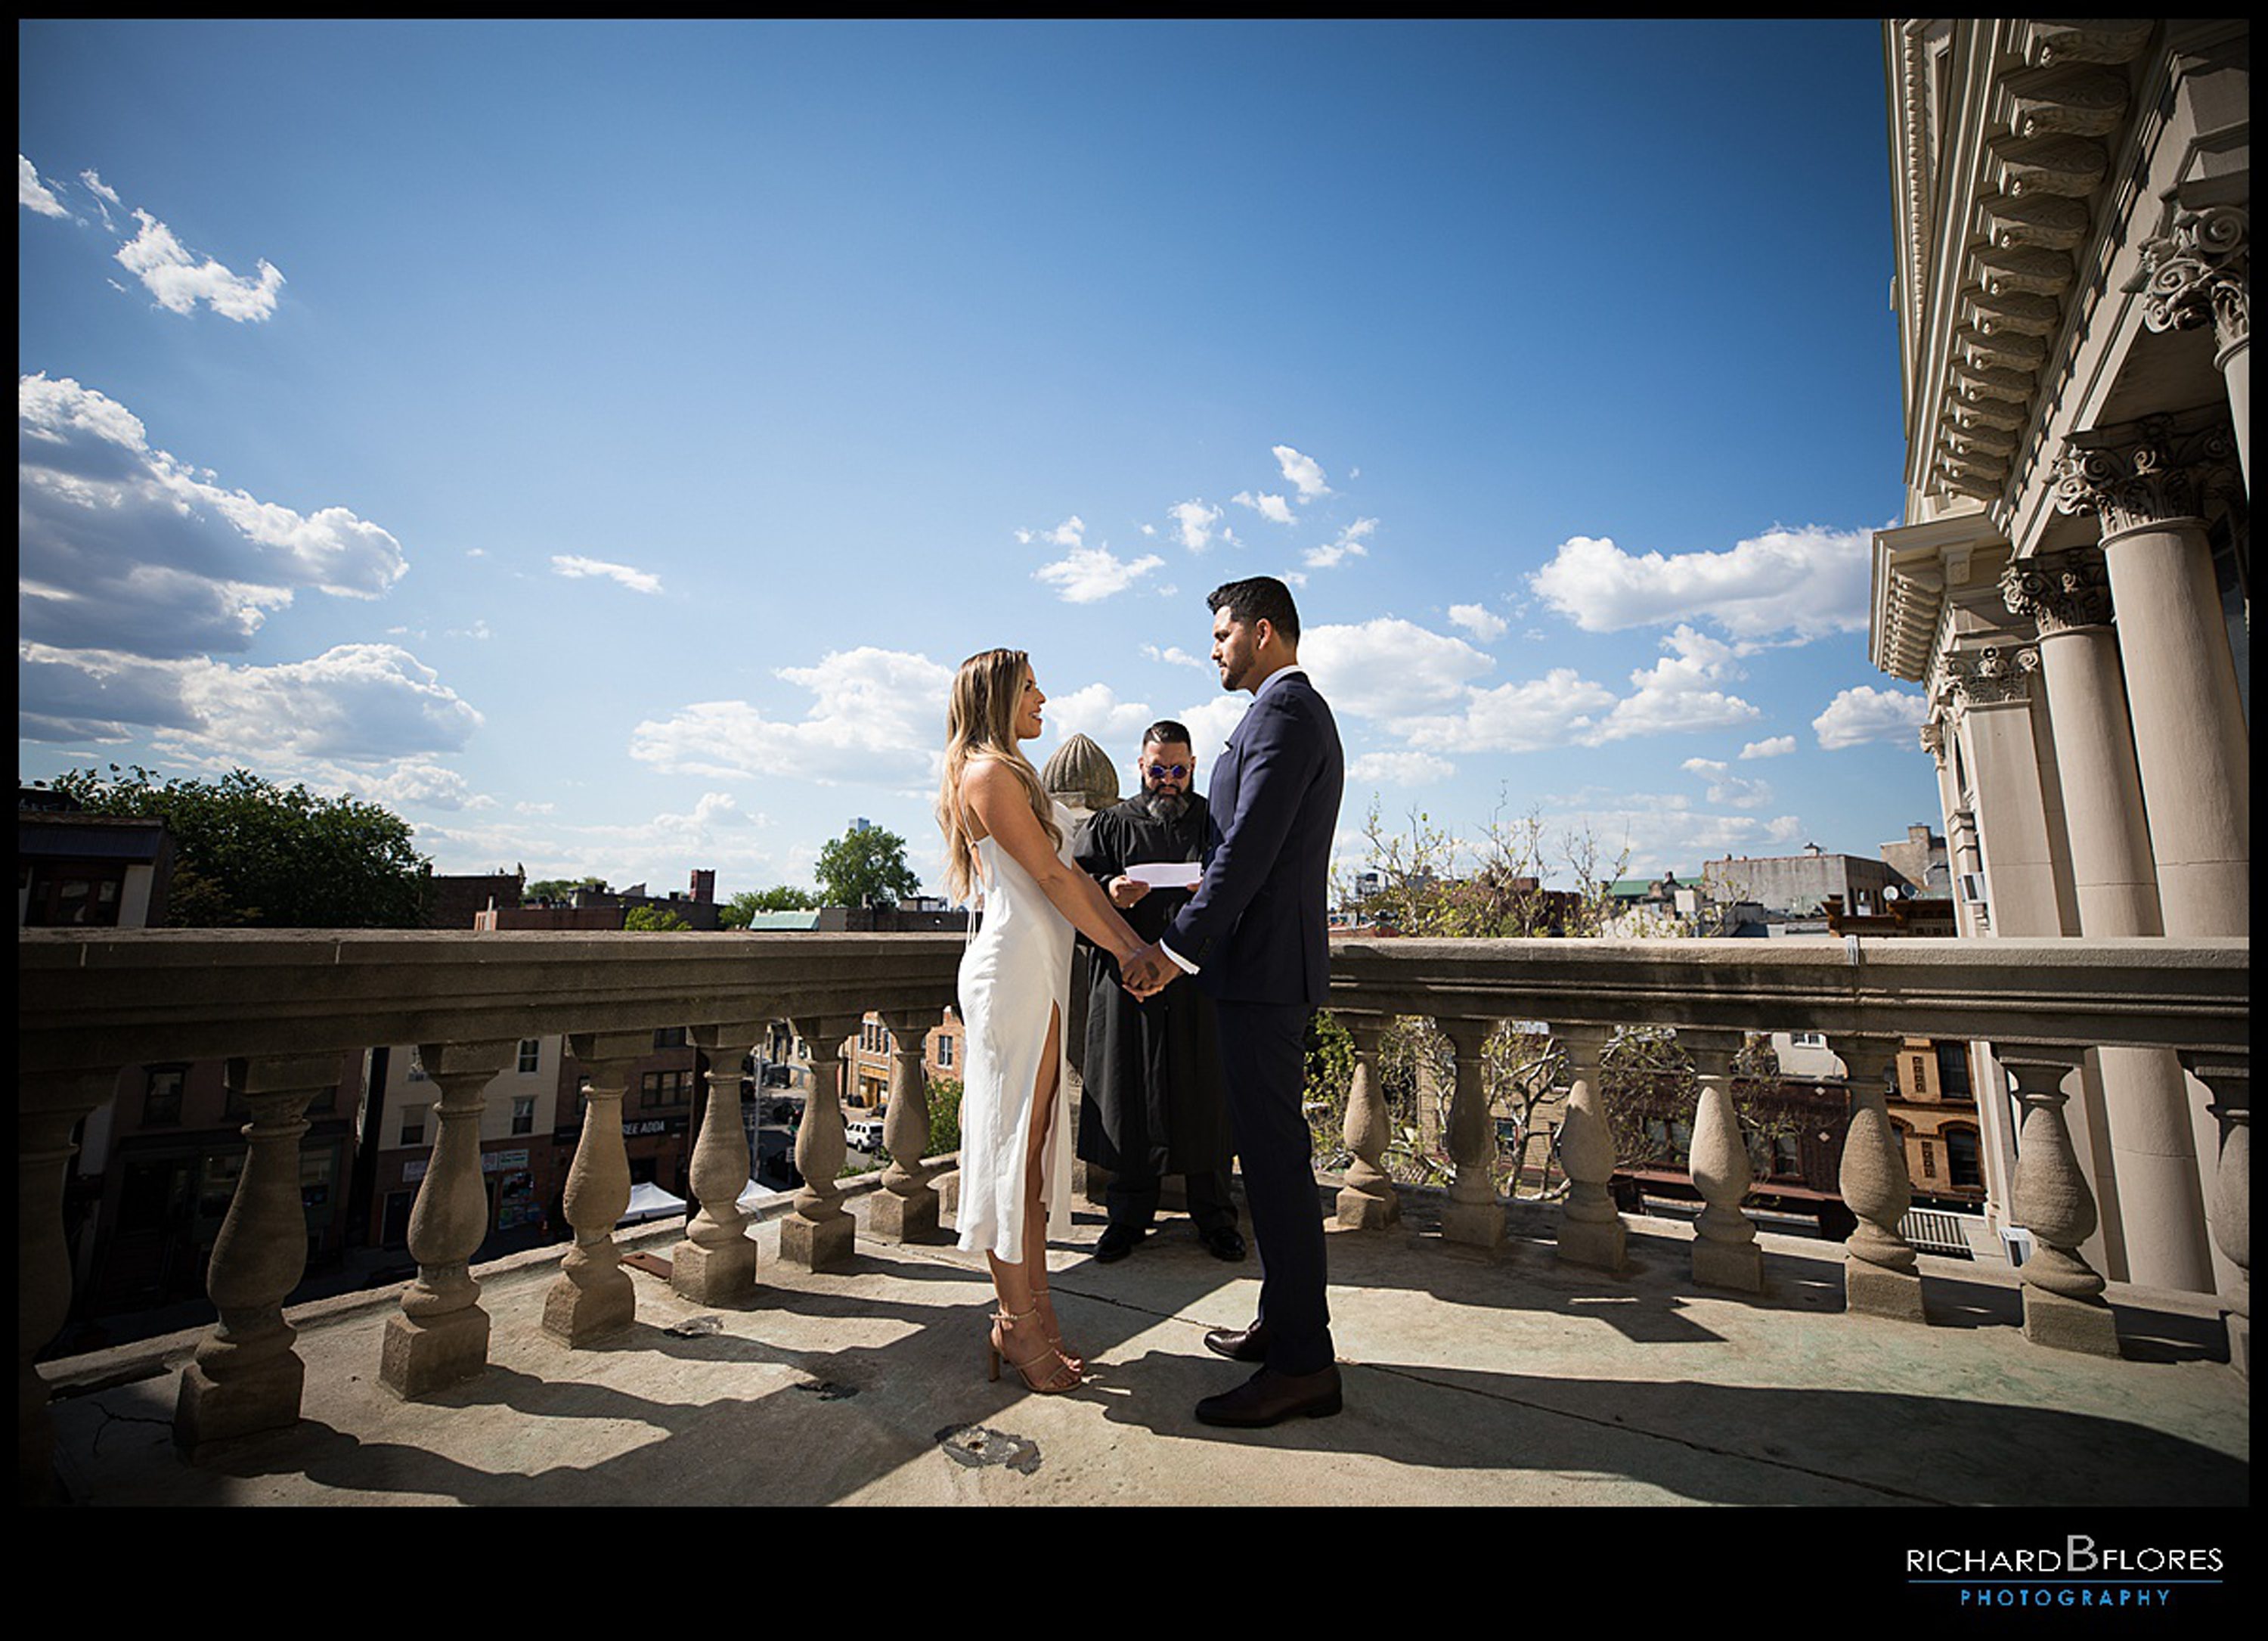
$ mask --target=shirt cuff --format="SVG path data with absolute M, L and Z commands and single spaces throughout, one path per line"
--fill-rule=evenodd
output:
M 1183 972 L 1193 975 L 1200 972 L 1198 965 L 1188 960 L 1160 942 L 1158 948 Z

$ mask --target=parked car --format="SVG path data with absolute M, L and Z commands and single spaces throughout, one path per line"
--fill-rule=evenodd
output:
M 883 1142 L 883 1123 L 878 1120 L 868 1119 L 850 1121 L 846 1126 L 846 1136 L 850 1146 L 863 1150 L 873 1151 L 880 1149 Z

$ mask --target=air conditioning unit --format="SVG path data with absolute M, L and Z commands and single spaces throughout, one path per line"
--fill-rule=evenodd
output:
M 1964 872 L 1958 876 L 1959 898 L 1964 904 L 1983 905 L 1989 902 L 1984 874 Z

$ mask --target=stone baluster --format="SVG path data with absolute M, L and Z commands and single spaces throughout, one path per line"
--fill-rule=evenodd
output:
M 750 1147 L 741 1110 L 740 1064 L 747 1050 L 763 1032 L 760 1022 L 709 1024 L 690 1027 L 688 1039 L 699 1049 L 706 1075 L 706 1098 L 688 1172 L 689 1186 L 700 1207 L 688 1221 L 685 1238 L 672 1248 L 672 1290 L 699 1305 L 728 1305 L 746 1300 L 754 1291 L 759 1250 L 747 1234 L 747 1216 L 738 1204 L 753 1178 Z
M 1553 1034 L 1565 1052 L 1571 1088 L 1558 1137 L 1558 1157 L 1570 1184 L 1556 1250 L 1559 1260 L 1619 1273 L 1627 1266 L 1627 1231 L 1609 1190 L 1617 1154 L 1605 1108 L 1602 1059 L 1609 1035 L 1608 1028 L 1590 1024 L 1556 1027 Z
M 1762 1289 L 1761 1259 L 1755 1227 L 1741 1209 L 1754 1180 L 1753 1167 L 1730 1093 L 1733 1063 L 1746 1038 L 1740 1031 L 1679 1027 L 1676 1039 L 1693 1063 L 1700 1084 L 1690 1152 L 1690 1173 L 1706 1206 L 1696 1220 L 1691 1272 L 1697 1283 L 1756 1292 Z
M 299 1141 L 311 1126 L 303 1115 L 311 1101 L 339 1080 L 341 1059 L 335 1054 L 228 1061 L 226 1083 L 249 1106 L 252 1119 L 241 1130 L 248 1149 L 207 1268 L 207 1291 L 220 1316 L 182 1375 L 173 1423 L 175 1443 L 194 1458 L 215 1442 L 298 1423 L 306 1369 L 293 1347 L 297 1331 L 284 1319 L 283 1304 L 305 1272 L 307 1246 Z
M 1495 1188 L 1496 1141 L 1485 1087 L 1484 1049 L 1495 1022 L 1484 1019 L 1443 1017 L 1438 1023 L 1455 1050 L 1455 1070 L 1447 1140 L 1454 1171 L 1443 1215 L 1442 1235 L 1446 1240 L 1493 1249 L 1503 1245 L 1507 1221 Z
M 1398 1223 L 1401 1205 L 1384 1162 L 1391 1140 L 1388 1112 L 1378 1076 L 1377 1054 L 1388 1024 L 1381 1016 L 1347 1014 L 1339 1016 L 1353 1042 L 1354 1059 L 1344 1129 L 1344 1141 L 1351 1155 L 1336 1204 L 1336 1222 L 1344 1228 L 1373 1230 Z
M 790 1213 L 782 1222 L 781 1257 L 815 1271 L 843 1268 L 853 1256 L 856 1228 L 851 1215 L 842 1207 L 838 1174 L 848 1153 L 842 1102 L 843 1081 L 848 1068 L 842 1051 L 844 1039 L 858 1027 L 858 1015 L 795 1016 L 793 1025 L 810 1046 L 813 1083 L 796 1144 L 796 1163 L 804 1180 Z
M 547 1296 L 541 1327 L 546 1334 L 572 1348 L 583 1347 L 628 1327 L 635 1319 L 635 1290 L 614 1239 L 614 1229 L 626 1211 L 633 1190 L 622 1129 L 622 1109 L 632 1063 L 651 1046 L 651 1032 L 571 1034 L 568 1045 L 581 1068 L 584 1107 L 580 1134 L 564 1190 L 563 1210 L 575 1238 Z
M 923 1162 L 929 1143 L 930 1124 L 925 1066 L 927 1034 L 936 1022 L 933 1010 L 886 1009 L 882 1016 L 892 1038 L 893 1053 L 887 1107 L 884 1119 L 884 1145 L 891 1158 L 871 1202 L 869 1231 L 880 1238 L 901 1243 L 923 1241 L 935 1236 L 939 1222 L 939 1202 Z
M 476 1374 L 485 1367 L 491 1319 L 477 1302 L 480 1286 L 468 1268 L 489 1228 L 489 1200 L 481 1166 L 481 1127 L 488 1084 L 517 1056 L 517 1040 L 420 1044 L 418 1058 L 428 1077 L 441 1091 L 432 1109 L 438 1131 L 410 1214 L 409 1246 L 420 1270 L 403 1292 L 400 1312 L 387 1321 L 381 1349 L 379 1382 L 402 1397 L 417 1397 Z
M 2068 1098 L 2060 1084 L 2084 1058 L 2081 1049 L 1996 1045 L 1993 1053 L 2010 1080 L 2023 1111 L 2012 1206 L 2019 1224 L 2031 1232 L 2035 1246 L 2021 1268 L 2025 1335 L 2036 1342 L 2112 1357 L 2120 1355 L 2113 1316 L 2102 1297 L 2106 1281 L 2088 1265 L 2079 1248 L 2098 1224 L 2097 1207 L 2078 1160 L 2063 1110 Z
M 2232 1365 L 2249 1380 L 2250 1361 L 2249 1293 L 2249 1057 L 2225 1053 L 2185 1053 L 2181 1056 L 2188 1070 L 2205 1084 L 2214 1098 L 2209 1109 L 2220 1126 L 2221 1140 L 2213 1175 L 2212 1221 L 2215 1243 L 2236 1269 L 2236 1276 L 2222 1293 Z
M 18 1385 L 19 1503 L 44 1503 L 57 1497 L 48 1388 L 35 1367 L 35 1356 L 55 1337 L 69 1317 L 72 1284 L 70 1254 L 64 1239 L 63 1207 L 76 1127 L 114 1095 L 121 1068 L 108 1066 L 86 1070 L 27 1075 L 18 1080 Z
M 1901 1222 L 1911 1205 L 1912 1191 L 1904 1148 L 1888 1112 L 1887 1096 L 1893 1079 L 1899 1043 L 1895 1039 L 1839 1035 L 1831 1041 L 1846 1070 L 1851 1113 L 1838 1172 L 1838 1187 L 1845 1203 L 1859 1222 L 1845 1246 L 1846 1311 L 1917 1322 L 1925 1321 L 1924 1296 L 1916 1253 L 1901 1231 Z

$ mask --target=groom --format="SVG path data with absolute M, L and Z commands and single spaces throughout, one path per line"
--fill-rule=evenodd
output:
M 1303 1107 L 1306 1026 L 1328 994 L 1328 862 L 1343 788 L 1344 757 L 1332 714 L 1298 663 L 1299 618 L 1287 587 L 1263 576 L 1225 584 L 1208 596 L 1214 618 L 1212 655 L 1226 690 L 1248 690 L 1256 699 L 1214 764 L 1203 879 L 1158 941 L 1123 965 L 1127 987 L 1145 995 L 1186 970 L 1216 999 L 1219 1045 L 1232 1123 L 1264 1275 L 1257 1319 L 1247 1329 L 1209 1332 L 1206 1346 L 1232 1360 L 1263 1364 L 1244 1386 L 1199 1402 L 1196 1417 L 1209 1424 L 1255 1427 L 1340 1412 L 1343 1396 L 1328 1325 L 1324 1238 Z

